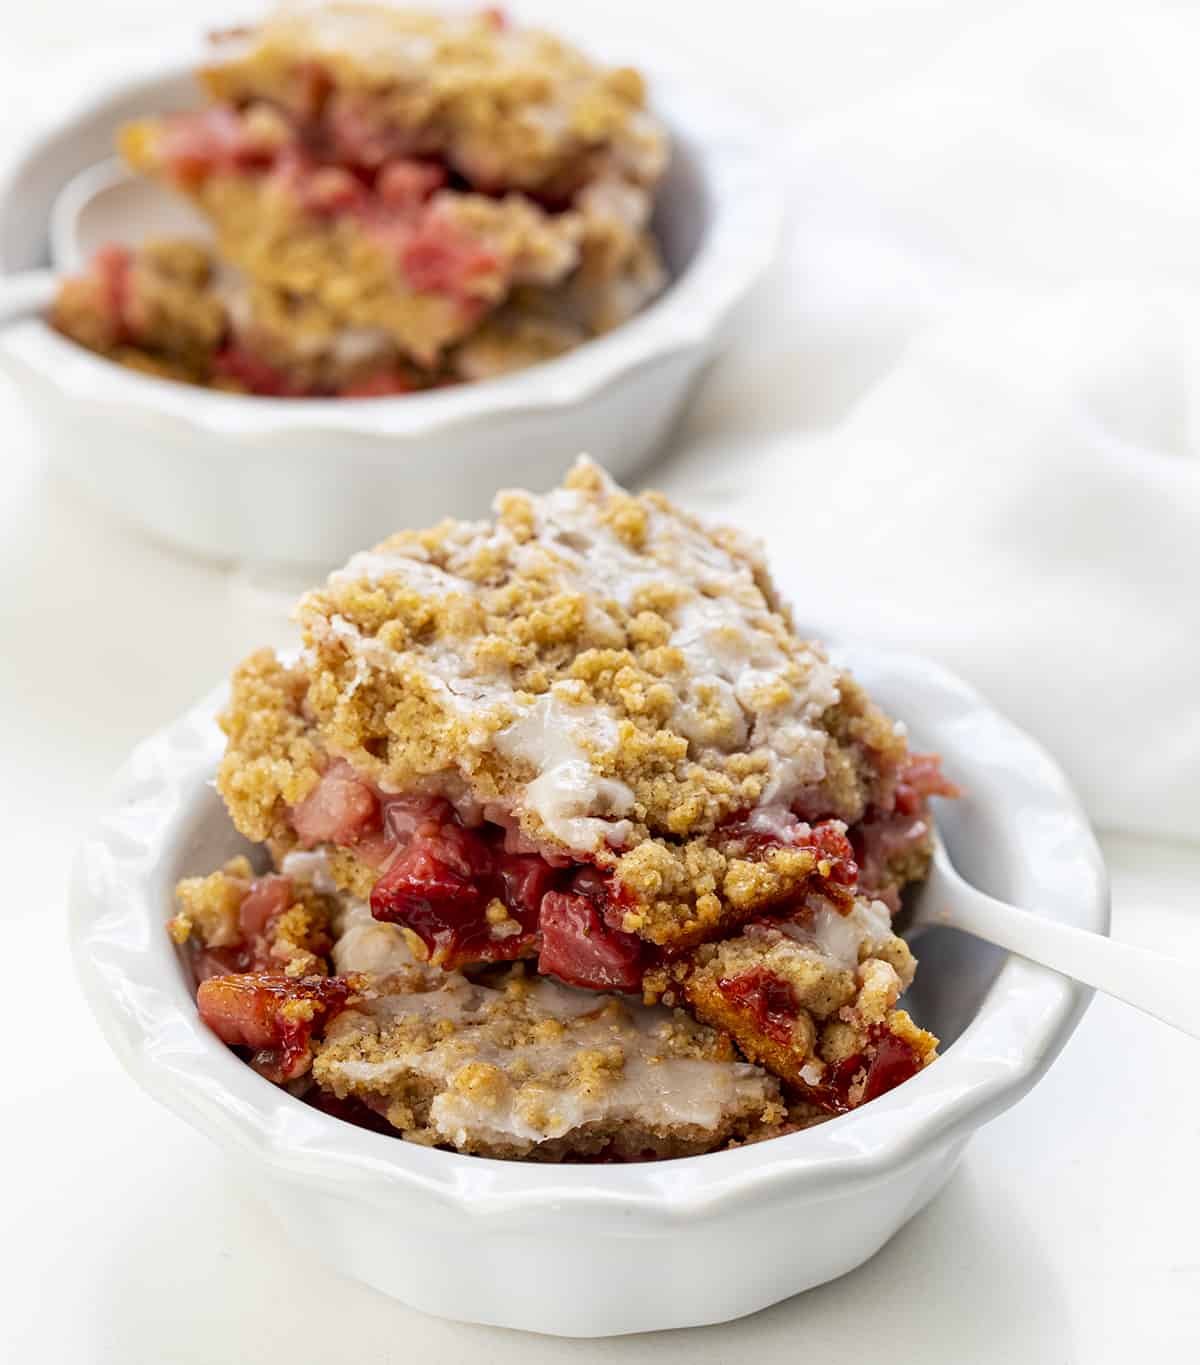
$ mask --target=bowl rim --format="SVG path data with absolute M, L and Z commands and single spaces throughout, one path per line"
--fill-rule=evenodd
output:
M 204 804 L 218 803 L 211 782 L 223 742 L 214 720 L 226 692 L 223 686 L 136 748 L 113 782 L 104 811 L 77 854 L 71 881 L 68 932 L 79 978 L 102 1031 L 131 1075 L 160 1102 L 221 1144 L 289 1179 L 392 1206 L 418 1194 L 476 1218 L 542 1219 L 581 1214 L 649 1229 L 798 1194 L 821 1199 L 876 1181 L 915 1163 L 935 1145 L 948 1146 L 1015 1103 L 1043 1074 L 1075 1027 L 1092 994 L 1052 972 L 1009 955 L 972 1020 L 933 1066 L 868 1106 L 808 1130 L 734 1150 L 628 1166 L 560 1166 L 504 1161 L 431 1149 L 358 1128 L 318 1112 L 260 1078 L 201 1024 L 179 955 L 164 931 L 172 867 Z M 834 652 L 876 691 L 882 679 L 892 713 L 922 712 L 921 743 L 981 756 L 969 780 L 976 799 L 993 802 L 1024 882 L 1038 889 L 1040 908 L 1099 932 L 1108 932 L 1109 899 L 1106 869 L 1085 813 L 1060 769 L 1039 745 L 953 674 L 918 657 L 849 644 Z M 896 707 L 897 692 L 915 704 Z
M 708 347 L 736 308 L 765 274 L 779 249 L 785 213 L 782 167 L 783 141 L 764 119 L 742 105 L 646 64 L 653 102 L 677 142 L 688 143 L 712 217 L 690 260 L 659 297 L 627 322 L 563 355 L 510 375 L 397 398 L 281 399 L 210 391 L 142 374 L 94 354 L 58 334 L 40 317 L 8 325 L 0 342 L 7 359 L 23 366 L 72 401 L 138 413 L 147 420 L 181 424 L 203 434 L 235 436 L 240 440 L 269 440 L 290 434 L 400 438 L 449 431 L 485 420 L 575 407 L 645 368 L 679 353 Z M 0 172 L 0 202 L 11 199 L 13 187 L 60 138 L 124 93 L 190 75 L 204 47 L 195 31 L 153 44 L 129 44 L 123 74 L 94 72 L 82 95 L 44 123 Z

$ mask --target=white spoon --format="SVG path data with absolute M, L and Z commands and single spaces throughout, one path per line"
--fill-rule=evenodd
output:
M 62 189 L 56 199 L 50 214 L 49 239 L 52 269 L 29 271 L 0 278 L 0 326 L 45 311 L 54 297 L 58 275 L 80 270 L 99 248 L 112 242 L 134 247 L 148 237 L 180 236 L 207 241 L 212 234 L 202 218 L 184 199 L 176 199 L 151 181 L 134 175 L 115 157 L 78 172 Z
M 953 866 L 941 840 L 936 834 L 931 872 L 914 911 L 911 931 L 944 925 L 965 931 L 1121 1000 L 1194 1037 L 1200 1038 L 1200 999 L 1193 967 L 1154 951 L 1127 944 L 1023 910 L 985 894 L 965 881 Z

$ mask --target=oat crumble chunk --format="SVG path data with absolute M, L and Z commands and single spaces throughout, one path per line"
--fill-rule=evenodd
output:
M 242 855 L 208 876 L 183 879 L 176 888 L 177 912 L 167 925 L 172 939 L 185 950 L 197 983 L 197 1004 L 201 1016 L 226 1043 L 247 1049 L 247 1058 L 259 1073 L 276 1082 L 292 1081 L 305 1074 L 311 1065 L 313 1036 L 355 996 L 358 981 L 353 975 L 330 976 L 328 956 L 333 946 L 332 924 L 337 907 L 336 897 L 316 888 L 309 877 L 298 878 L 277 873 L 255 874 L 248 860 Z
M 196 110 L 146 117 L 122 129 L 119 150 L 132 168 L 191 200 L 212 226 L 215 266 L 185 294 L 175 289 L 169 315 L 180 336 L 148 323 L 145 304 L 158 264 L 151 254 L 111 247 L 65 288 L 52 316 L 61 331 L 106 356 L 165 377 L 270 396 L 379 396 L 497 375 L 556 355 L 624 321 L 659 292 L 666 278 L 650 223 L 653 199 L 669 158 L 665 129 L 647 110 L 644 83 L 632 68 L 603 68 L 548 33 L 510 23 L 496 10 L 454 15 L 401 10 L 378 4 L 329 4 L 283 10 L 250 29 L 215 36 L 213 61 L 199 76 L 210 102 Z
M 314 849 L 334 883 L 370 905 L 375 920 L 399 929 L 416 959 L 447 972 L 522 959 L 570 986 L 665 1001 L 733 1037 L 744 1054 L 786 1080 L 793 1094 L 829 1113 L 852 1107 L 925 1066 L 937 1045 L 896 1006 L 915 964 L 889 923 L 904 884 L 923 875 L 929 852 L 930 798 L 954 793 L 932 756 L 910 754 L 903 732 L 819 646 L 798 637 L 755 548 L 730 531 L 707 529 L 656 494 L 628 495 L 585 458 L 551 494 L 501 493 L 494 520 L 401 533 L 351 561 L 297 607 L 307 648 L 295 664 L 261 651 L 239 667 L 222 721 L 229 741 L 217 782 L 237 827 L 281 859 Z
M 937 1038 L 916 1026 L 896 1001 L 913 980 L 916 963 L 906 943 L 893 933 L 886 904 L 858 897 L 850 911 L 815 892 L 789 914 L 754 921 L 733 938 L 701 946 L 693 955 L 687 976 L 665 988 L 664 999 L 681 998 L 698 1018 L 732 1035 L 742 1053 L 785 1080 L 793 1093 L 825 1112 L 841 1112 L 866 1102 L 920 1071 L 936 1056 Z

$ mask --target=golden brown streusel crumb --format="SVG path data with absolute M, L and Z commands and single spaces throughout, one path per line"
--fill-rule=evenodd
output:
M 247 858 L 239 855 L 225 864 L 221 870 L 204 877 L 185 878 L 176 885 L 177 914 L 168 922 L 168 930 L 176 944 L 189 945 L 197 954 L 207 950 L 231 950 L 224 963 L 226 970 L 277 972 L 296 978 L 327 973 L 335 901 L 309 884 L 273 874 L 258 879 Z M 243 906 L 254 892 L 260 896 L 261 926 L 248 930 L 243 921 Z
M 233 674 L 230 701 L 219 720 L 229 740 L 218 771 L 217 786 L 242 834 L 255 841 L 282 840 L 286 846 L 295 842 L 287 817 L 288 808 L 299 803 L 316 785 L 323 760 L 316 736 L 302 711 L 309 678 L 301 668 L 284 666 L 270 650 L 262 650 L 250 656 Z
M 247 857 L 239 856 L 227 862 L 222 869 L 207 876 L 182 879 L 176 886 L 176 899 L 179 909 L 168 925 L 173 940 L 181 945 L 194 935 L 203 946 L 217 948 L 231 946 L 241 940 L 239 910 L 254 875 Z

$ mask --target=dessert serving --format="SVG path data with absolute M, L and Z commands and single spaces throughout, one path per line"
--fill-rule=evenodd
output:
M 213 63 L 199 74 L 210 103 L 197 110 L 148 118 L 125 126 L 119 144 L 128 165 L 194 203 L 211 225 L 212 243 L 165 241 L 102 250 L 82 275 L 63 282 L 51 316 L 58 330 L 96 352 L 161 377 L 276 397 L 387 395 L 498 375 L 566 351 L 630 318 L 662 289 L 666 278 L 650 225 L 653 197 L 669 159 L 665 128 L 647 111 L 644 81 L 634 69 L 601 67 L 548 33 L 515 26 L 497 9 L 454 17 L 363 3 L 286 9 L 254 28 L 216 35 Z
M 236 829 L 262 847 L 270 867 L 256 873 L 244 858 L 181 884 L 171 930 L 195 969 L 201 1017 L 262 1074 L 331 1113 L 420 1142 L 505 1158 L 622 1160 L 683 1155 L 781 1134 L 862 1105 L 922 1070 L 937 1044 L 898 1004 L 916 963 L 890 923 L 905 885 L 923 876 L 930 853 L 930 798 L 955 794 L 932 756 L 911 754 L 904 734 L 818 646 L 798 637 L 755 548 L 732 531 L 706 529 L 655 494 L 629 496 L 583 459 L 558 491 L 499 495 L 494 520 L 401 533 L 351 561 L 297 607 L 306 647 L 296 662 L 258 652 L 237 669 L 222 724 L 228 738 L 217 784 Z

